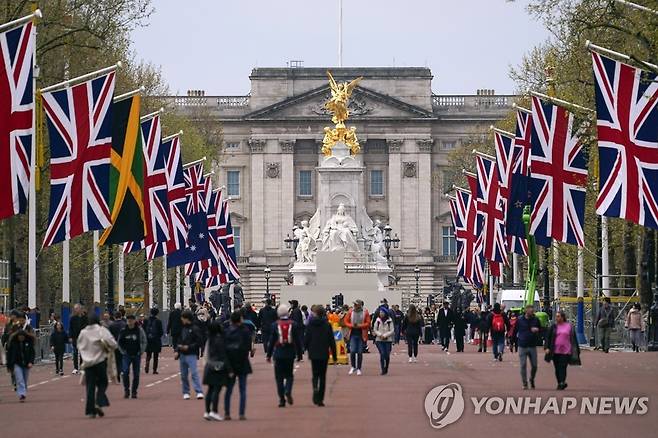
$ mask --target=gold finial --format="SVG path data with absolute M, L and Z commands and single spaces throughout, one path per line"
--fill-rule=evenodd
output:
M 331 99 L 325 103 L 325 108 L 332 113 L 332 121 L 335 125 L 334 129 L 327 127 L 324 128 L 325 135 L 323 141 L 322 153 L 326 156 L 330 156 L 334 145 L 338 142 L 343 142 L 350 148 L 352 155 L 356 155 L 360 150 L 360 146 L 356 134 L 356 130 L 354 127 L 346 128 L 345 123 L 349 116 L 348 103 L 352 93 L 357 84 L 362 80 L 362 77 L 356 78 L 350 82 L 336 83 L 331 73 L 327 71 L 331 93 Z

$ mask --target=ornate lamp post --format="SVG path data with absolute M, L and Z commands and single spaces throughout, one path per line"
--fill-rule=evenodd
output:
M 420 269 L 417 265 L 416 267 L 415 265 L 414 272 L 416 291 L 415 295 L 416 301 L 420 301 L 419 283 L 420 273 Z
M 264 268 L 264 272 L 266 281 L 266 292 L 265 296 L 268 301 L 270 299 L 269 282 L 271 271 L 271 270 L 268 265 Z
M 399 240 L 397 233 L 391 238 L 392 227 L 388 224 L 384 227 L 384 242 L 386 250 L 386 254 L 387 260 L 390 260 L 390 253 L 391 245 L 396 250 L 399 246 L 400 238 Z
M 296 230 L 299 228 L 295 225 L 292 229 L 292 237 L 288 233 L 286 239 L 284 239 L 285 244 L 287 249 L 292 249 L 294 254 L 295 259 L 297 258 L 296 249 L 299 242 L 299 240 L 296 236 Z

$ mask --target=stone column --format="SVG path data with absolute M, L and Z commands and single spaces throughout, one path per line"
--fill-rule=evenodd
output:
M 276 238 L 282 251 L 283 249 L 283 240 L 287 234 L 291 233 L 292 226 L 294 225 L 294 215 L 296 191 L 295 182 L 294 151 L 295 140 L 279 141 L 281 152 L 281 213 L 278 231 Z
M 431 189 L 432 185 L 431 160 L 431 154 L 434 141 L 430 139 L 417 140 L 418 154 L 418 178 L 419 182 L 417 195 L 418 199 L 418 244 L 417 248 L 420 253 L 428 253 L 431 251 L 432 219 L 431 205 L 432 197 Z
M 403 143 L 403 139 L 387 139 L 389 165 L 388 166 L 388 175 L 386 180 L 388 197 L 388 207 L 389 223 L 393 230 L 393 234 L 398 233 L 398 236 L 402 236 L 402 213 L 401 166 L 401 150 Z
M 251 155 L 250 175 L 251 207 L 251 250 L 254 255 L 262 255 L 264 251 L 264 186 L 263 180 L 264 170 L 264 158 L 263 154 L 266 141 L 261 139 L 252 139 L 248 141 Z M 242 192 L 247 187 L 241 187 Z

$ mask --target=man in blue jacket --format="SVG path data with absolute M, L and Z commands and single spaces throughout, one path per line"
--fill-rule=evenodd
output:
M 537 370 L 537 352 L 536 347 L 538 343 L 540 328 L 540 323 L 538 319 L 534 314 L 534 306 L 530 305 L 525 307 L 525 313 L 518 318 L 515 328 L 515 333 L 518 340 L 518 348 L 520 363 L 520 372 L 522 380 L 523 390 L 528 389 L 527 370 L 527 360 L 530 359 L 531 366 L 530 387 L 535 390 L 535 378 Z

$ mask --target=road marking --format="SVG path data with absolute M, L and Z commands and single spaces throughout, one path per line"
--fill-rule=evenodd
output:
M 149 388 L 167 381 L 180 375 L 180 373 L 177 373 L 162 379 L 151 383 L 145 386 L 148 388 Z

